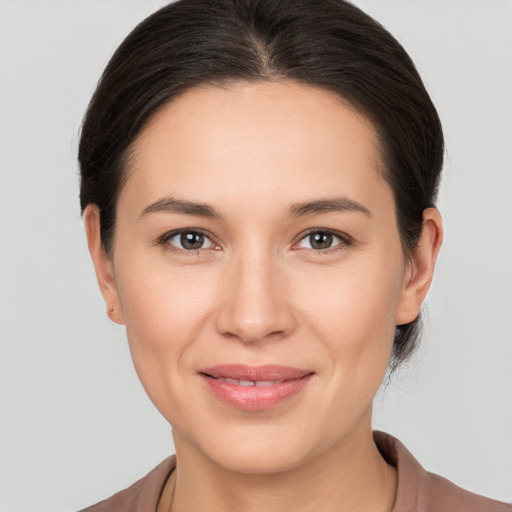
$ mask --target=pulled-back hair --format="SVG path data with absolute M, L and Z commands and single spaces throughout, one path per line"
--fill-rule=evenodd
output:
M 133 143 L 150 118 L 159 108 L 192 87 L 207 84 L 219 85 L 242 81 L 247 82 L 290 80 L 331 91 L 348 101 L 374 124 L 379 140 L 384 176 L 394 192 L 397 221 L 404 253 L 408 256 L 416 246 L 422 229 L 423 210 L 435 203 L 442 165 L 444 148 L 441 124 L 435 108 L 410 57 L 398 42 L 377 22 L 349 2 L 342 0 L 179 0 L 162 8 L 140 23 L 121 44 L 106 67 L 86 113 L 82 129 L 79 150 L 81 178 L 80 200 L 82 211 L 90 202 L 99 205 L 102 243 L 108 253 L 111 249 L 114 235 L 117 201 L 126 176 L 126 168 Z M 398 327 L 394 345 L 392 368 L 403 361 L 416 346 L 419 330 L 419 316 L 415 321 Z

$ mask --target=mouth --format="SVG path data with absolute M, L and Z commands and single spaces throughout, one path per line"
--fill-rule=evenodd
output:
M 197 373 L 215 397 L 224 403 L 236 408 L 251 411 L 266 410 L 277 406 L 301 392 L 311 380 L 315 373 L 309 370 L 273 365 L 256 366 L 238 365 L 223 365 L 201 370 Z
M 216 380 L 244 387 L 256 386 L 261 387 L 267 387 L 280 384 L 288 380 L 264 380 L 260 381 L 250 380 L 241 380 L 229 378 L 217 378 L 207 374 L 204 374 L 208 377 L 214 378 Z

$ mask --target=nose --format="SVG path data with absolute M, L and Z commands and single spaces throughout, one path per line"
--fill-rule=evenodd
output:
M 252 344 L 272 339 L 279 339 L 287 336 L 294 330 L 296 322 L 291 305 L 291 301 L 282 269 L 278 265 L 271 261 L 272 257 L 259 254 L 247 255 L 240 254 L 235 261 L 231 261 L 229 265 L 228 278 L 222 283 L 223 289 L 221 293 L 223 299 L 216 318 L 216 328 L 222 335 L 237 338 L 243 342 Z

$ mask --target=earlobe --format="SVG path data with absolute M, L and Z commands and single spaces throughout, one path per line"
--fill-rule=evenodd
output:
M 421 306 L 426 296 L 432 282 L 434 270 L 438 254 L 441 246 L 443 235 L 443 230 L 441 217 L 438 210 L 434 206 L 424 210 L 423 217 L 423 226 L 419 241 L 410 258 L 408 267 L 405 274 L 400 299 L 397 310 L 396 325 L 403 325 L 411 322 L 416 319 L 419 314 Z
M 93 262 L 99 286 L 107 308 L 107 315 L 113 321 L 119 324 L 124 324 L 124 319 L 119 297 L 112 260 L 105 250 L 102 243 L 100 233 L 100 210 L 98 206 L 94 204 L 90 204 L 85 208 L 83 216 L 89 251 Z

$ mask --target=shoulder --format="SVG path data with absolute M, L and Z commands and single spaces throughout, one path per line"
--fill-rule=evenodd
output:
M 472 493 L 461 488 L 444 478 L 431 473 L 427 473 L 428 479 L 428 484 L 425 488 L 425 503 L 429 500 L 431 505 L 426 510 L 437 512 L 449 512 L 512 512 L 512 506 Z
M 174 469 L 176 464 L 175 455 L 166 459 L 145 476 L 129 487 L 119 492 L 107 499 L 80 511 L 81 512 L 115 512 L 119 511 L 128 512 L 155 512 L 157 507 L 160 496 L 167 479 Z
M 425 470 L 399 440 L 382 432 L 374 432 L 374 440 L 381 453 L 388 463 L 396 467 L 398 472 L 398 485 L 396 499 L 392 512 L 408 512 L 412 511 L 423 512 L 512 512 L 512 506 L 467 491 L 457 486 L 448 480 Z

